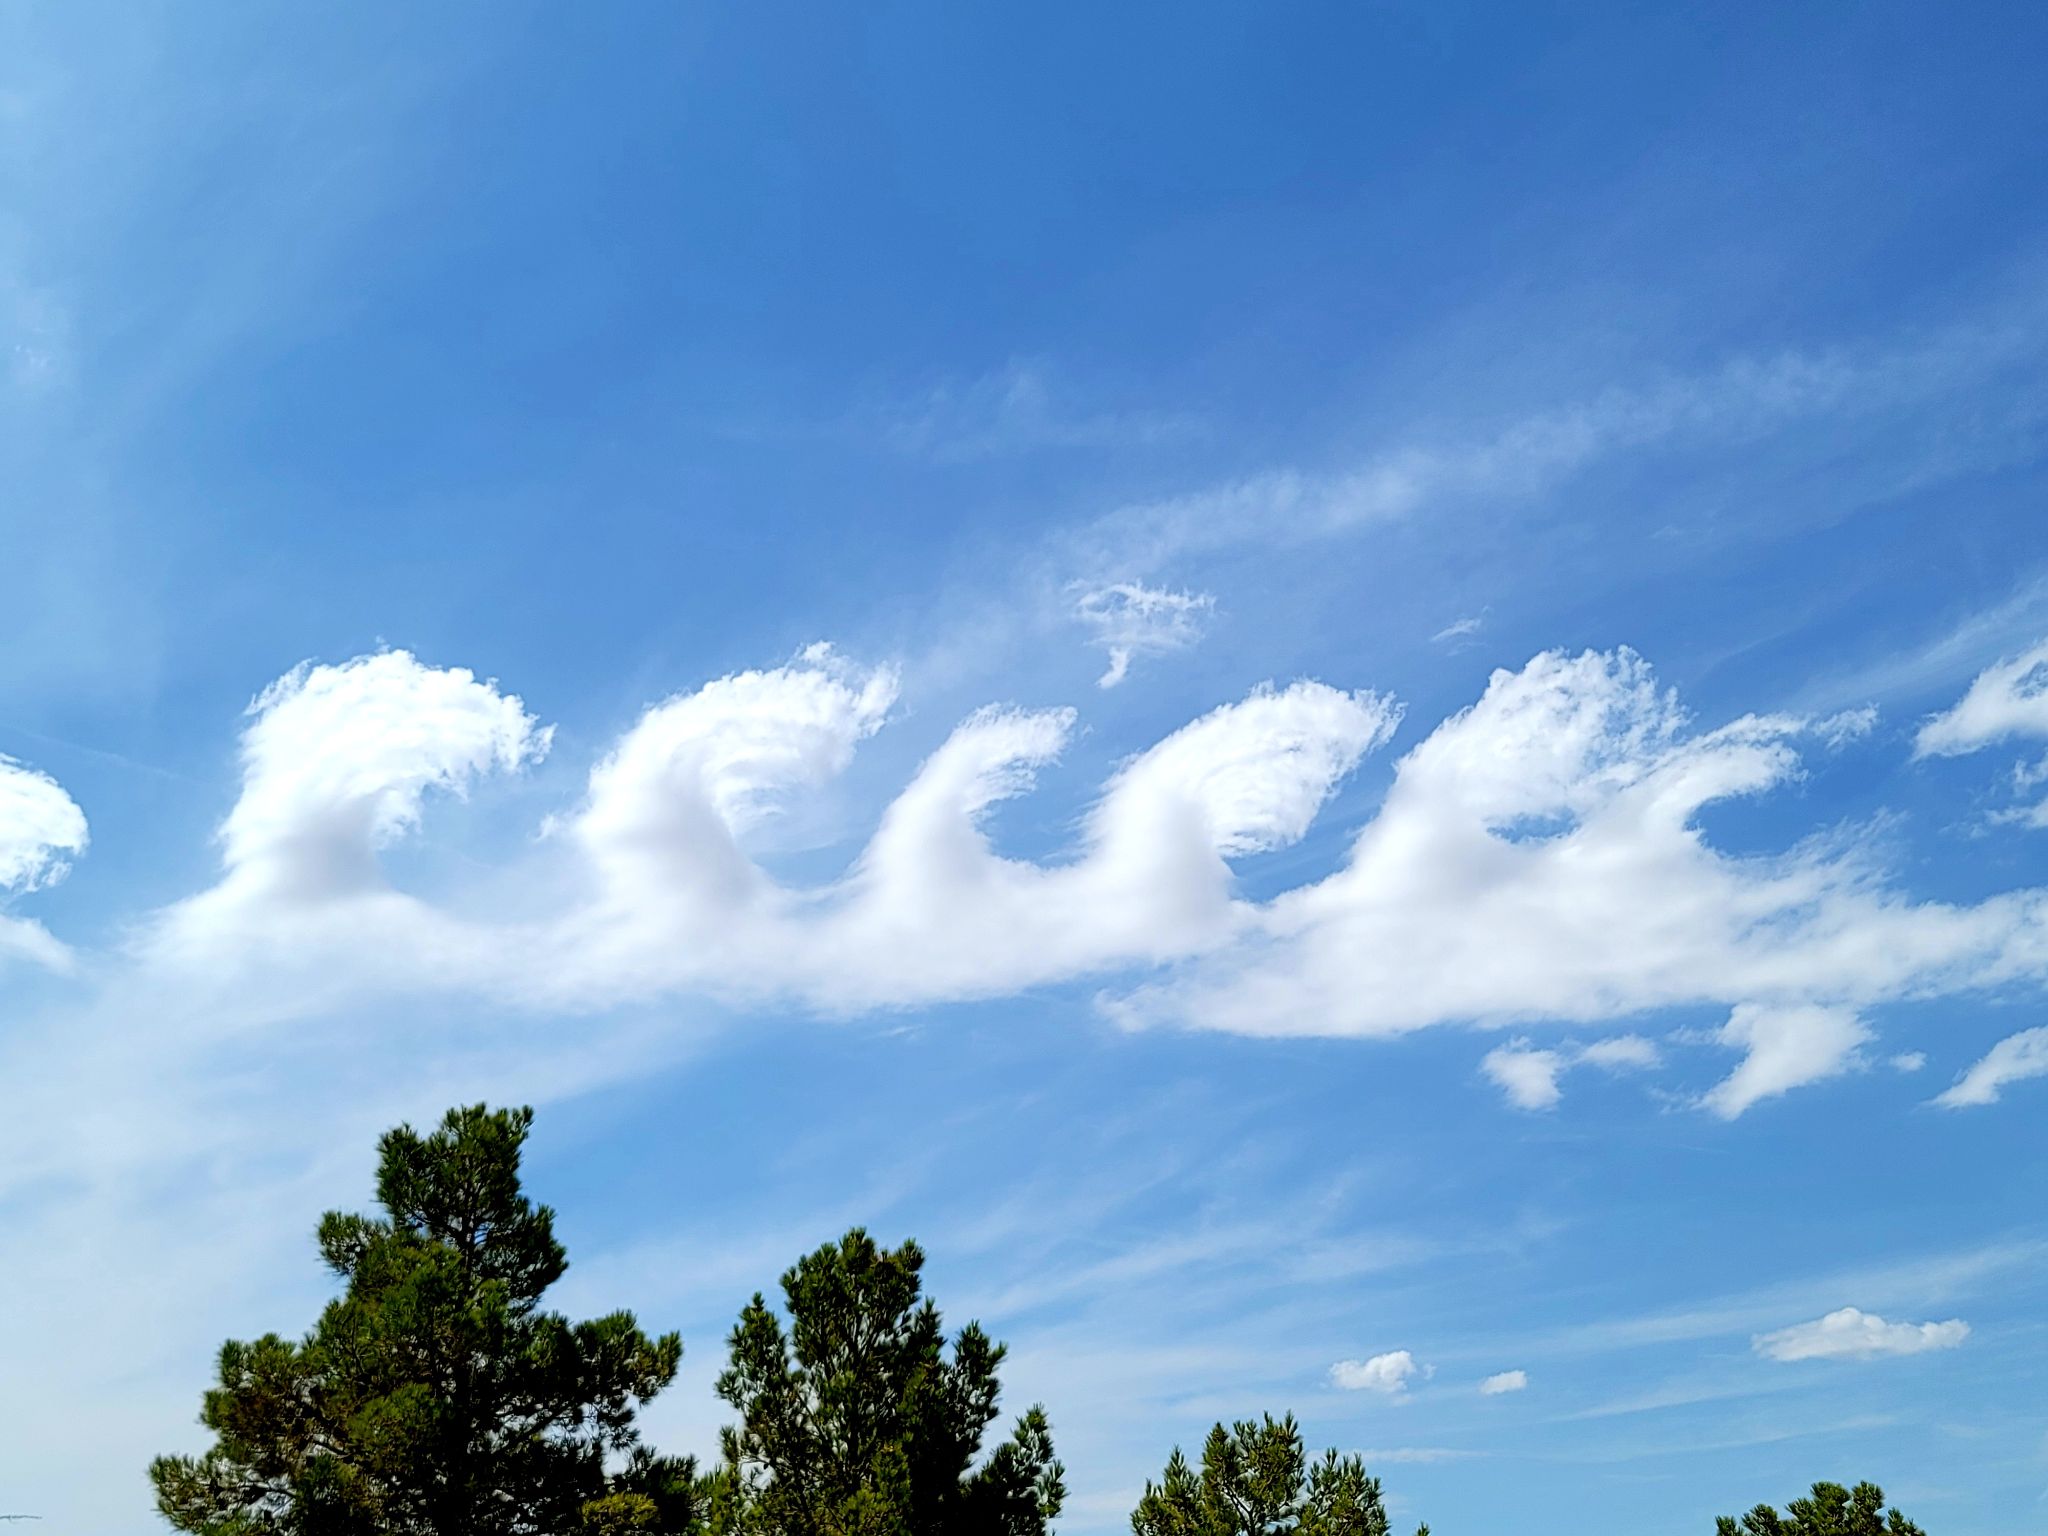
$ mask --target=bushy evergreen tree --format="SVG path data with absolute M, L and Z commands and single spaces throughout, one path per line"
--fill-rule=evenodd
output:
M 1881 1487 L 1866 1481 L 1851 1489 L 1831 1482 L 1814 1483 L 1809 1497 L 1792 1501 L 1783 1517 L 1770 1505 L 1759 1505 L 1741 1518 L 1740 1525 L 1732 1516 L 1717 1519 L 1717 1536 L 1926 1536 L 1922 1529 L 1895 1508 L 1886 1511 Z
M 1388 1536 L 1390 1528 L 1378 1479 L 1367 1475 L 1360 1457 L 1340 1457 L 1332 1450 L 1312 1464 L 1307 1460 L 1301 1434 L 1292 1414 L 1277 1421 L 1267 1414 L 1260 1422 L 1238 1421 L 1228 1430 L 1217 1423 L 1206 1440 L 1199 1473 L 1175 1447 L 1159 1484 L 1149 1483 L 1131 1519 L 1135 1536 Z M 1426 1524 L 1417 1536 L 1429 1536 Z
M 318 1227 L 319 1250 L 345 1288 L 301 1342 L 274 1335 L 222 1347 L 218 1385 L 206 1393 L 201 1418 L 217 1439 L 203 1457 L 162 1457 L 150 1468 L 161 1511 L 177 1529 L 219 1536 L 552 1536 L 583 1529 L 673 1534 L 693 1529 L 705 1490 L 689 1461 L 658 1458 L 636 1443 L 634 1411 L 673 1380 L 682 1348 L 675 1334 L 651 1340 L 625 1311 L 578 1324 L 540 1308 L 541 1296 L 567 1268 L 550 1211 L 522 1195 L 518 1168 L 532 1113 L 477 1107 L 451 1111 L 432 1134 L 401 1127 L 381 1138 L 377 1191 L 381 1217 L 328 1213 Z M 606 1455 L 623 1460 L 617 1475 L 607 1476 Z
M 731 1362 L 716 1388 L 741 1416 L 723 1435 L 726 1484 L 717 1491 L 744 1531 L 773 1536 L 1042 1536 L 1064 1499 L 1062 1475 L 1043 1410 L 1035 1406 L 1020 1417 L 1010 1438 L 977 1464 L 984 1433 L 997 1414 L 998 1370 L 1005 1351 L 972 1322 L 953 1339 L 949 1359 L 939 1312 L 921 1293 L 922 1253 L 913 1242 L 885 1251 L 859 1229 L 805 1257 L 782 1277 L 788 1331 L 758 1293 L 744 1310 L 730 1338 Z

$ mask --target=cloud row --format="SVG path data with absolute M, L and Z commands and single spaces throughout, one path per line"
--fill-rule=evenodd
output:
M 1560 1079 L 1568 1069 L 1584 1063 L 1613 1073 L 1654 1068 L 1661 1063 L 1661 1053 L 1654 1043 L 1638 1035 L 1624 1034 L 1586 1044 L 1553 1048 L 1539 1047 L 1523 1036 L 1491 1051 L 1482 1059 L 1481 1069 L 1516 1107 L 1528 1110 L 1545 1110 L 1555 1107 L 1562 1098 Z
M 2048 892 L 2022 889 L 1969 906 L 1911 900 L 1853 833 L 1815 838 L 1770 855 L 1721 852 L 1699 826 L 1706 808 L 1795 780 L 1801 741 L 1837 738 L 1839 722 L 1759 715 L 1701 730 L 1633 652 L 1546 653 L 1492 676 L 1481 697 L 1410 747 L 1335 871 L 1257 902 L 1242 893 L 1234 865 L 1303 840 L 1337 787 L 1396 731 L 1402 712 L 1389 698 L 1312 682 L 1262 688 L 1193 721 L 1117 766 L 1079 819 L 1071 846 L 1039 860 L 999 852 L 988 820 L 1059 758 L 1077 727 L 1073 711 L 988 708 L 969 716 L 925 759 L 839 875 L 804 886 L 777 878 L 766 862 L 773 824 L 837 777 L 892 716 L 899 680 L 816 646 L 781 667 L 726 676 L 650 707 L 589 770 L 582 792 L 489 885 L 426 898 L 398 889 L 379 856 L 418 831 L 433 802 L 540 761 L 551 732 L 497 683 L 395 651 L 291 671 L 256 699 L 241 740 L 241 792 L 220 830 L 220 879 L 145 925 L 141 959 L 197 980 L 313 1008 L 368 988 L 445 990 L 536 1008 L 586 1010 L 688 991 L 844 1013 L 993 996 L 1093 976 L 1111 1018 L 1267 1035 L 1387 1036 L 1444 1023 L 1594 1026 L 1673 1006 L 1725 1008 L 1715 1040 L 1742 1059 L 1702 1103 L 1722 1116 L 1861 1064 L 1871 1004 L 2048 976 Z M 83 815 L 53 781 L 10 762 L 0 766 L 0 883 L 18 894 L 54 878 L 87 838 Z M 1489 1054 L 1485 1070 L 1524 1108 L 1554 1104 L 1566 1069 L 1654 1067 L 1651 1043 L 1625 1036 L 1553 1048 L 1518 1040 Z M 1997 739 L 2008 729 L 1980 698 L 2030 686 L 2024 669 L 1995 677 L 1920 734 L 1923 753 Z M 2040 1046 L 2023 1036 L 1985 1060 L 1943 1102 L 1980 1104 L 2039 1067 Z M 0 944 L 55 964 L 65 951 L 38 926 L 7 918 Z
M 1404 1349 L 1375 1355 L 1363 1360 L 1345 1358 L 1330 1366 L 1327 1377 L 1339 1390 L 1371 1392 L 1396 1402 L 1405 1401 L 1412 1383 L 1433 1378 L 1436 1368 L 1416 1361 L 1411 1351 Z M 1483 1396 L 1497 1396 L 1526 1390 L 1529 1381 L 1526 1370 L 1512 1369 L 1487 1376 L 1478 1383 L 1477 1390 Z

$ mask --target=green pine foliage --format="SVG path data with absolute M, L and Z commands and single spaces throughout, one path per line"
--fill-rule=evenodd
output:
M 716 1391 L 739 1415 L 721 1434 L 721 1465 L 702 1474 L 693 1458 L 663 1457 L 638 1441 L 637 1410 L 674 1381 L 682 1351 L 676 1334 L 650 1339 L 627 1311 L 574 1323 L 540 1305 L 568 1265 L 549 1210 L 523 1195 L 519 1169 L 532 1112 L 454 1109 L 427 1135 L 403 1125 L 380 1139 L 376 1217 L 329 1212 L 318 1225 L 319 1250 L 343 1287 L 304 1338 L 225 1343 L 200 1418 L 215 1440 L 204 1455 L 161 1457 L 150 1468 L 160 1511 L 175 1529 L 205 1536 L 1047 1536 L 1066 1496 L 1044 1409 L 1028 1408 L 1002 1442 L 983 1452 L 998 1409 L 1004 1348 L 971 1322 L 949 1340 L 922 1283 L 923 1254 L 913 1241 L 885 1250 L 859 1228 L 803 1257 L 781 1277 L 781 1314 L 757 1293 L 739 1316 Z M 1392 1536 L 1380 1485 L 1357 1456 L 1308 1458 L 1294 1417 L 1212 1428 L 1197 1470 L 1177 1447 L 1130 1517 L 1134 1536 Z M 1817 1483 L 1781 1515 L 1768 1504 L 1717 1522 L 1717 1536 L 1926 1536 L 1871 1484 Z
M 531 1111 L 452 1110 L 432 1134 L 401 1127 L 382 1137 L 377 1187 L 381 1217 L 328 1213 L 318 1226 L 319 1249 L 345 1289 L 297 1343 L 274 1334 L 222 1347 L 218 1385 L 206 1393 L 200 1421 L 217 1437 L 203 1457 L 162 1457 L 150 1468 L 161 1511 L 175 1528 L 208 1536 L 551 1536 L 581 1529 L 675 1533 L 693 1528 L 701 1488 L 691 1463 L 657 1458 L 636 1443 L 634 1411 L 674 1379 L 682 1347 L 674 1334 L 651 1340 L 625 1311 L 578 1324 L 540 1308 L 541 1296 L 567 1268 L 550 1211 L 522 1195 L 518 1169 Z M 608 1477 L 606 1456 L 623 1465 Z
M 1267 1414 L 1260 1422 L 1240 1421 L 1227 1430 L 1219 1422 L 1206 1439 L 1199 1473 L 1176 1447 L 1158 1484 L 1149 1483 L 1131 1519 L 1135 1536 L 1390 1536 L 1379 1480 L 1367 1475 L 1360 1457 L 1340 1457 L 1332 1450 L 1311 1465 L 1305 1453 L 1301 1434 L 1292 1414 L 1277 1421 Z M 1426 1524 L 1417 1536 L 1429 1536 Z
M 1010 1437 L 977 1463 L 985 1432 L 996 1417 L 1003 1349 L 972 1322 L 954 1337 L 949 1357 L 938 1311 L 921 1293 L 922 1253 L 913 1242 L 887 1251 L 858 1229 L 806 1256 L 781 1278 L 789 1329 L 757 1293 L 730 1337 L 730 1364 L 716 1390 L 741 1416 L 723 1435 L 724 1458 L 745 1532 L 771 1536 L 1044 1535 L 1064 1499 L 1062 1475 L 1043 1410 L 1034 1406 L 1019 1418 Z
M 1926 1536 L 1922 1529 L 1895 1508 L 1886 1511 L 1882 1489 L 1866 1480 L 1852 1489 L 1830 1482 L 1814 1483 L 1810 1497 L 1793 1500 L 1782 1517 L 1770 1505 L 1759 1505 L 1738 1521 L 1728 1516 L 1717 1519 L 1717 1536 Z

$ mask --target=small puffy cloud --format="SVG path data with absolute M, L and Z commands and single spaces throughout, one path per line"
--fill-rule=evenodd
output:
M 1883 1356 L 1904 1356 L 1960 1346 L 1971 1332 L 1968 1324 L 1960 1319 L 1921 1323 L 1891 1322 L 1853 1307 L 1844 1307 L 1817 1319 L 1753 1338 L 1754 1351 L 1767 1358 L 1787 1362 L 1815 1359 L 1868 1359 Z
M 1489 1376 L 1480 1383 L 1479 1390 L 1482 1395 L 1498 1395 L 1522 1391 L 1528 1386 L 1528 1378 L 1525 1370 L 1515 1369 Z
M 1959 1077 L 1955 1084 L 1932 1101 L 1948 1109 L 1979 1106 L 1997 1102 L 2005 1084 L 2048 1075 L 2048 1028 L 2032 1028 L 2003 1039 Z
M 2004 660 L 1979 673 L 1957 705 L 1925 722 L 1915 740 L 1916 757 L 1962 755 L 2011 738 L 2048 738 L 2048 641 L 2018 656 Z
M 1813 1005 L 1781 1006 L 1738 1004 L 1715 1037 L 1721 1044 L 1746 1051 L 1745 1057 L 1730 1075 L 1704 1096 L 1703 1105 L 1724 1119 L 1734 1119 L 1756 1103 L 1810 1083 L 1847 1072 L 1858 1064 L 1858 1050 L 1871 1036 L 1853 1010 Z
M 1586 1044 L 1537 1049 L 1528 1039 L 1518 1039 L 1489 1053 L 1482 1061 L 1482 1070 L 1519 1109 L 1542 1110 L 1554 1107 L 1561 1100 L 1561 1076 L 1570 1069 L 1584 1063 L 1612 1073 L 1656 1068 L 1663 1061 L 1656 1044 L 1637 1035 L 1621 1035 Z
M 1490 1051 L 1481 1063 L 1482 1070 L 1506 1095 L 1515 1106 L 1527 1110 L 1542 1110 L 1554 1107 L 1562 1097 L 1558 1079 L 1570 1062 L 1559 1051 L 1535 1048 L 1523 1039 Z
M 1418 1365 L 1409 1350 L 1400 1350 L 1373 1356 L 1363 1361 L 1352 1359 L 1339 1361 L 1330 1367 L 1329 1376 L 1334 1385 L 1346 1391 L 1370 1391 L 1392 1398 L 1404 1397 L 1411 1381 L 1430 1374 L 1429 1369 Z
M 1924 1052 L 1910 1051 L 1896 1054 L 1888 1058 L 1888 1063 L 1894 1070 L 1904 1074 L 1911 1074 L 1919 1071 L 1925 1066 L 1927 1058 Z
M 1077 588 L 1074 599 L 1074 616 L 1092 632 L 1092 643 L 1108 653 L 1109 665 L 1097 684 L 1104 689 L 1115 687 L 1124 679 L 1134 658 L 1168 654 L 1191 647 L 1199 641 L 1215 605 L 1214 595 L 1151 587 L 1135 580 Z

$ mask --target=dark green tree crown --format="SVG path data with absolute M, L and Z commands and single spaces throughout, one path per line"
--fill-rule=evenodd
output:
M 1002 1348 L 972 1322 L 955 1337 L 948 1355 L 939 1311 L 921 1292 L 922 1253 L 913 1242 L 885 1251 L 859 1228 L 802 1259 L 781 1278 L 789 1330 L 757 1293 L 730 1335 L 731 1361 L 716 1387 L 742 1418 L 722 1436 L 725 1456 L 762 1531 L 818 1533 L 978 1532 L 1038 1536 L 1061 1507 L 1063 1487 L 1044 1412 L 1035 1405 L 1019 1419 L 1010 1437 L 977 1467 L 983 1435 L 997 1415 Z
M 1206 1439 L 1199 1473 L 1176 1447 L 1158 1484 L 1149 1483 L 1131 1519 L 1135 1536 L 1388 1536 L 1390 1529 L 1379 1481 L 1366 1473 L 1361 1459 L 1329 1452 L 1312 1464 L 1308 1461 L 1298 1425 L 1291 1414 L 1279 1420 L 1239 1421 L 1227 1429 L 1219 1422 Z M 1428 1536 L 1427 1525 L 1417 1535 Z
M 206 1393 L 200 1420 L 217 1438 L 203 1457 L 162 1457 L 151 1468 L 161 1510 L 176 1528 L 218 1536 L 338 1536 L 369 1532 L 422 1536 L 550 1536 L 590 1523 L 649 1531 L 686 1529 L 696 1488 L 693 1465 L 653 1457 L 637 1446 L 635 1409 L 673 1381 L 682 1347 L 674 1334 L 651 1340 L 625 1311 L 580 1324 L 540 1309 L 541 1295 L 567 1269 L 550 1210 L 524 1197 L 518 1174 L 532 1112 L 477 1106 L 451 1111 L 431 1134 L 400 1127 L 381 1138 L 377 1188 L 381 1217 L 328 1213 L 318 1225 L 319 1250 L 345 1288 L 298 1344 L 275 1334 L 222 1346 L 218 1385 Z M 627 1458 L 620 1476 L 606 1477 L 607 1452 Z
M 1832 1482 L 1815 1482 L 1809 1497 L 1793 1500 L 1782 1517 L 1770 1505 L 1759 1505 L 1741 1518 L 1740 1524 L 1730 1516 L 1717 1519 L 1717 1536 L 1925 1536 L 1924 1532 L 1895 1508 L 1886 1512 L 1882 1488 L 1865 1480 L 1852 1489 Z

